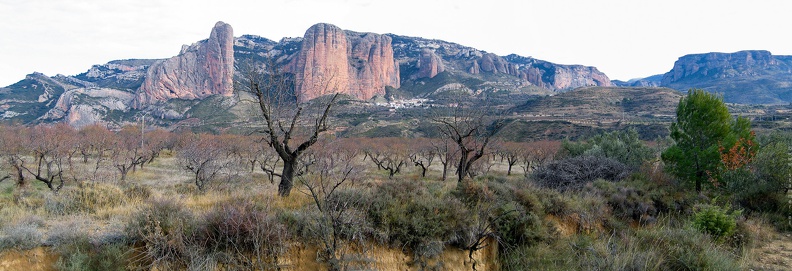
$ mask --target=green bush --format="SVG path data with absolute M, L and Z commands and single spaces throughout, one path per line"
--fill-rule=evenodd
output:
M 596 135 L 584 142 L 577 143 L 566 140 L 562 141 L 562 153 L 572 157 L 585 155 L 590 156 L 600 156 L 610 158 L 625 164 L 634 170 L 640 168 L 643 163 L 650 160 L 655 156 L 654 151 L 640 140 L 637 130 L 633 129 L 629 129 L 625 131 L 615 131 Z
M 520 205 L 510 203 L 501 206 L 493 213 L 494 217 L 498 219 L 493 222 L 493 227 L 499 238 L 502 247 L 513 247 L 527 244 L 531 244 L 545 240 L 550 236 L 540 217 L 533 213 L 528 212 Z
M 98 248 L 83 247 L 61 254 L 61 258 L 59 258 L 54 267 L 58 270 L 67 271 L 81 271 L 85 270 L 92 271 L 119 271 L 128 270 L 128 253 L 132 249 L 124 244 L 111 244 L 105 245 Z
M 370 206 L 367 217 L 375 231 L 384 235 L 390 244 L 395 247 L 402 247 L 423 254 L 433 251 L 437 244 L 444 244 L 451 240 L 458 227 L 458 223 L 464 223 L 467 209 L 463 203 L 455 197 L 447 196 L 436 197 L 429 194 L 424 187 L 407 182 L 389 181 L 377 187 L 373 192 Z
M 637 222 L 643 225 L 653 223 L 656 219 L 658 212 L 654 201 L 651 197 L 650 193 L 639 187 L 635 187 L 631 184 L 625 183 L 614 183 L 599 180 L 594 182 L 594 189 L 596 193 L 606 199 L 608 204 L 617 218 L 624 219 Z
M 693 221 L 694 228 L 719 238 L 722 237 L 727 237 L 731 236 L 736 228 L 736 217 L 740 215 L 740 211 L 734 212 L 729 212 L 728 208 L 724 208 L 714 205 L 703 205 L 701 209 L 694 214 Z

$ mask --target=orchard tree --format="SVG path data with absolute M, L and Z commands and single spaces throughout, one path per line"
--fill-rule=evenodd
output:
M 269 63 L 263 69 L 249 65 L 243 68 L 244 75 L 238 86 L 244 91 L 252 94 L 255 98 L 265 125 L 263 131 L 266 143 L 273 148 L 283 162 L 278 189 L 278 194 L 283 197 L 288 197 L 293 186 L 293 181 L 298 164 L 302 154 L 318 141 L 320 134 L 329 130 L 328 118 L 332 107 L 336 102 L 339 95 L 335 86 L 325 85 L 323 93 L 335 93 L 335 94 L 305 102 L 300 99 L 299 94 L 294 92 L 294 84 L 282 70 L 273 63 Z
M 193 134 L 189 133 L 184 135 L 181 147 L 178 151 L 178 156 L 180 164 L 184 169 L 192 173 L 195 185 L 201 192 L 205 191 L 207 184 L 214 180 L 220 173 L 231 165 L 232 159 L 228 159 L 231 155 L 227 142 L 228 137 L 215 136 L 208 134 Z
M 33 163 L 29 164 L 22 162 L 21 167 L 30 174 L 37 180 L 44 183 L 51 191 L 57 193 L 64 186 L 65 182 L 64 173 L 68 169 L 69 159 L 73 153 L 75 146 L 76 131 L 71 127 L 66 124 L 61 123 L 53 126 L 45 125 L 39 125 L 31 128 L 30 135 L 30 147 Z
M 94 124 L 82 128 L 78 133 L 79 137 L 78 142 L 78 148 L 83 158 L 83 163 L 87 163 L 89 157 L 95 157 L 93 173 L 93 180 L 97 180 L 97 174 L 102 162 L 108 159 L 107 154 L 112 151 L 115 140 L 115 135 L 104 126 L 98 124 Z
M 12 172 L 8 175 L 1 178 L 3 180 L 13 177 L 15 179 L 17 187 L 24 187 L 27 183 L 25 178 L 23 166 L 25 161 L 23 158 L 26 157 L 27 149 L 31 144 L 30 139 L 30 129 L 22 126 L 0 126 L 0 157 L 2 157 L 4 164 L 8 166 Z
M 114 138 L 114 146 L 111 151 L 111 158 L 113 166 L 120 172 L 120 181 L 125 181 L 128 173 L 136 170 L 137 166 L 141 165 L 149 160 L 148 152 L 142 142 L 140 130 L 137 126 L 124 126 L 121 130 L 117 132 Z
M 364 226 L 365 212 L 359 211 L 362 203 L 359 197 L 342 196 L 352 190 L 360 173 L 359 169 L 354 160 L 360 153 L 354 148 L 346 148 L 342 145 L 323 144 L 312 150 L 313 163 L 310 171 L 297 177 L 297 181 L 306 189 L 298 190 L 311 198 L 319 215 L 314 217 L 317 228 L 312 229 L 320 246 L 317 253 L 318 259 L 327 263 L 329 270 L 343 270 L 349 258 L 345 255 L 350 252 L 347 242 L 354 240 L 363 240 L 362 231 L 358 230 Z
M 723 101 L 721 96 L 709 93 L 700 89 L 691 89 L 686 96 L 681 98 L 677 110 L 677 121 L 670 126 L 671 134 L 674 144 L 661 154 L 662 159 L 666 164 L 667 170 L 681 179 L 695 185 L 696 192 L 701 192 L 703 183 L 717 185 L 719 171 L 723 168 L 722 154 L 724 150 L 731 150 L 733 146 L 739 142 L 746 142 L 753 141 L 753 134 L 750 130 L 750 122 L 742 117 L 733 119 Z
M 398 174 L 407 163 L 408 159 L 408 147 L 402 139 L 398 138 L 381 138 L 370 141 L 374 143 L 364 150 L 369 159 L 380 169 L 387 170 L 389 175 L 389 179 L 393 178 L 395 174 Z
M 448 170 L 454 165 L 452 165 L 457 156 L 457 150 L 454 145 L 456 144 L 449 138 L 443 137 L 445 138 L 431 140 L 430 143 L 439 160 L 442 166 L 442 175 L 441 180 L 444 181 L 446 180 L 448 175 Z
M 486 153 L 486 148 L 493 138 L 505 125 L 504 120 L 499 118 L 492 120 L 487 117 L 484 109 L 476 109 L 471 106 L 458 103 L 449 107 L 447 112 L 440 116 L 435 117 L 434 121 L 439 124 L 439 129 L 442 135 L 455 143 L 458 154 L 457 172 L 458 182 L 462 182 L 464 178 L 468 175 L 474 162 L 482 158 Z
M 431 167 L 432 163 L 437 155 L 435 148 L 431 144 L 429 140 L 422 138 L 411 139 L 411 141 L 408 148 L 410 161 L 417 167 L 421 167 L 421 177 L 426 177 L 427 170 Z

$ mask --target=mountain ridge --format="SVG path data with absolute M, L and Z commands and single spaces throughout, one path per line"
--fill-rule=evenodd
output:
M 578 65 L 560 65 L 547 61 L 513 55 L 504 57 L 451 42 L 390 34 L 381 34 L 344 30 L 330 24 L 319 23 L 308 29 L 304 37 L 286 38 L 276 41 L 250 34 L 234 37 L 231 26 L 219 21 L 212 29 L 209 39 L 183 46 L 178 55 L 164 59 L 138 59 L 112 60 L 104 64 L 96 64 L 83 73 L 69 76 L 61 75 L 49 77 L 42 74 L 34 74 L 19 82 L 0 89 L 0 114 L 4 120 L 31 123 L 65 121 L 73 125 L 81 126 L 93 121 L 115 126 L 134 120 L 135 115 L 150 114 L 159 118 L 163 125 L 189 117 L 189 108 L 208 96 L 215 95 L 231 97 L 233 93 L 232 77 L 241 76 L 236 71 L 237 66 L 248 60 L 258 66 L 270 62 L 297 76 L 296 82 L 305 83 L 323 77 L 304 72 L 329 67 L 331 62 L 341 66 L 330 73 L 346 73 L 338 88 L 352 90 L 349 94 L 358 99 L 364 100 L 396 93 L 409 97 L 417 95 L 438 95 L 449 90 L 477 93 L 496 91 L 505 91 L 515 93 L 560 93 L 582 86 L 609 86 L 611 81 L 594 67 Z M 346 40 L 346 47 L 336 51 L 321 49 L 313 32 L 319 27 L 334 30 L 338 41 Z M 322 95 L 315 87 L 302 87 L 298 85 L 298 93 L 305 96 L 303 102 Z M 308 61 L 308 51 L 318 49 L 330 52 Z M 135 95 L 130 104 L 119 106 L 118 102 L 128 103 L 128 93 Z M 428 80 L 434 80 L 433 84 L 426 84 Z M 439 74 L 448 74 L 440 79 Z M 341 45 L 331 42 L 331 46 Z

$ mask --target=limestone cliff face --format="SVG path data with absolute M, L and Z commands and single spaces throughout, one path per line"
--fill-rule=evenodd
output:
M 551 89 L 562 90 L 586 86 L 612 86 L 612 85 L 608 77 L 603 73 L 599 71 L 594 67 L 590 67 L 577 65 L 556 65 L 552 70 L 552 76 L 549 77 L 550 80 L 537 80 L 531 83 Z M 533 73 L 540 73 L 539 68 Z
M 498 72 L 516 76 L 531 83 L 531 84 L 558 92 L 585 86 L 601 86 L 605 87 L 613 85 L 607 75 L 599 71 L 596 67 L 577 65 L 563 65 L 535 59 L 514 55 L 510 55 L 504 58 L 491 54 L 487 54 L 481 58 L 483 63 L 489 65 L 493 73 Z M 481 71 L 486 71 L 482 63 Z M 487 58 L 493 59 L 490 62 Z
M 792 56 L 772 55 L 769 51 L 755 50 L 730 53 L 711 53 L 686 55 L 679 58 L 675 63 L 673 69 L 663 75 L 661 85 L 683 91 L 693 88 L 699 88 L 704 90 L 723 94 L 724 101 L 731 103 L 762 104 L 787 104 L 792 102 L 792 97 L 788 96 L 792 88 Z
M 130 104 L 134 97 L 132 93 L 120 90 L 108 88 L 78 88 L 69 90 L 62 94 L 57 101 L 54 107 L 41 117 L 40 120 L 51 121 L 62 121 L 76 128 L 82 127 L 96 123 L 104 123 L 104 117 L 111 111 L 120 111 L 127 112 Z
M 198 99 L 217 94 L 228 96 L 233 95 L 234 54 L 233 50 L 234 40 L 232 27 L 224 22 L 218 22 L 212 29 L 209 39 L 189 46 L 184 46 L 178 56 L 156 62 L 148 70 L 145 80 L 137 92 L 134 103 L 135 108 L 140 108 L 155 102 L 176 98 L 185 99 Z
M 679 58 L 675 63 L 673 69 L 664 75 L 661 84 L 668 85 L 688 79 L 714 78 L 725 78 L 759 76 L 769 71 L 778 70 L 784 70 L 789 71 L 789 66 L 779 60 L 768 51 L 742 51 L 733 53 L 712 53 L 687 55 Z
M 328 24 L 317 24 L 306 30 L 300 50 L 287 69 L 295 75 L 296 87 L 295 91 L 299 101 L 306 101 L 320 96 L 337 92 L 350 95 L 358 99 L 367 100 L 376 95 L 384 95 L 386 86 L 399 88 L 399 69 L 393 57 L 393 50 L 390 37 L 371 33 L 359 33 L 343 30 L 336 26 Z

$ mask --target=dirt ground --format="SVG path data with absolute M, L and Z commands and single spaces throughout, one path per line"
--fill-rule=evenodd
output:
M 775 234 L 763 245 L 752 252 L 754 255 L 752 263 L 749 265 L 751 270 L 792 270 L 792 234 L 786 233 L 782 234 Z

